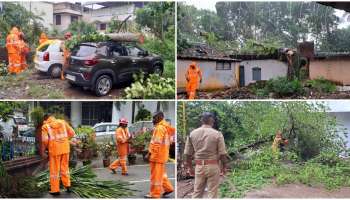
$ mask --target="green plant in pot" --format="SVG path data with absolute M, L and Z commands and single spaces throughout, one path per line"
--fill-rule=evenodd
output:
M 79 158 L 83 160 L 83 164 L 89 164 L 91 163 L 91 159 L 97 154 L 97 150 L 98 148 L 97 144 L 95 140 L 95 132 L 93 128 L 89 126 L 79 126 L 75 131 L 75 132 L 77 136 L 81 141 L 80 145 L 79 143 L 79 148 L 81 149 L 81 153 L 78 156 Z
M 104 167 L 108 167 L 110 164 L 110 157 L 112 154 L 113 148 L 114 150 L 114 146 L 113 142 L 109 141 L 105 141 L 105 142 L 99 145 L 99 150 L 101 153 L 103 157 L 103 165 Z

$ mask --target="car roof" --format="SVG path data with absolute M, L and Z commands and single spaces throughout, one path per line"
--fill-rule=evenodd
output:
M 93 126 L 93 128 L 98 127 L 96 126 L 107 125 L 119 125 L 117 123 L 107 122 L 100 122 L 102 123 L 98 123 Z

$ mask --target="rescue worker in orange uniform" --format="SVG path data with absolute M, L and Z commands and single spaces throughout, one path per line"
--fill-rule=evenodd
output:
M 151 186 L 150 187 L 150 193 L 144 196 L 147 198 L 161 198 L 171 193 L 175 190 L 172 185 L 167 176 L 166 169 L 166 164 L 168 160 L 169 156 L 170 141 L 172 136 L 175 134 L 175 128 L 171 126 L 168 122 L 165 121 L 163 112 L 156 112 L 153 117 L 153 124 L 155 125 L 149 147 L 149 153 L 148 158 L 149 158 L 151 174 L 150 181 Z
M 282 134 L 280 130 L 278 130 L 275 136 L 272 146 L 272 150 L 276 157 L 277 159 L 279 155 L 279 152 L 282 150 L 284 150 L 284 146 L 288 144 L 288 140 L 283 138 Z
M 41 33 L 39 40 L 39 45 L 40 45 L 47 41 L 48 39 L 47 35 L 43 32 L 44 33 Z
M 20 72 L 24 71 L 27 67 L 28 66 L 26 61 L 26 57 L 30 50 L 24 39 L 25 39 L 24 33 L 22 32 L 20 32 L 19 35 L 19 46 L 21 54 L 21 64 L 19 69 L 19 73 Z
M 128 152 L 129 148 L 129 144 L 128 144 L 130 137 L 127 126 L 128 126 L 128 122 L 125 118 L 121 118 L 119 121 L 119 126 L 116 130 L 115 134 L 116 138 L 117 146 L 118 159 L 113 162 L 109 167 L 113 174 L 117 173 L 116 172 L 115 170 L 119 167 L 121 167 L 122 171 L 122 175 L 128 176 L 127 166 L 126 165 Z
M 187 85 L 186 86 L 186 90 L 188 98 L 189 99 L 195 99 L 196 93 L 196 91 L 199 87 L 199 85 L 202 81 L 202 73 L 199 67 L 200 66 L 197 66 L 196 62 L 193 61 L 189 66 L 187 71 L 186 74 Z
M 65 79 L 64 74 L 65 69 L 69 66 L 69 62 L 68 59 L 70 55 L 70 52 L 68 48 L 66 48 L 64 43 L 62 43 L 64 45 L 61 48 L 63 49 L 64 59 L 63 67 L 61 71 L 61 80 L 64 80 Z M 65 33 L 64 37 L 66 41 L 70 40 L 72 36 L 71 32 L 66 32 L 68 33 Z
M 41 154 L 44 159 L 48 156 L 49 161 L 50 181 L 50 194 L 55 195 L 60 195 L 60 179 L 63 185 L 67 190 L 67 192 L 70 192 L 71 182 L 70 180 L 69 169 L 70 139 L 74 137 L 75 133 L 73 129 L 66 121 L 58 119 L 50 115 L 45 115 L 43 124 L 42 129 L 42 145 L 43 145 Z M 48 154 L 45 153 L 46 148 L 48 150 Z
M 21 55 L 19 41 L 19 31 L 17 27 L 13 27 L 10 32 L 6 39 L 6 46 L 8 54 L 8 61 L 9 63 L 8 68 L 8 72 L 11 74 L 17 74 L 19 71 L 21 64 Z

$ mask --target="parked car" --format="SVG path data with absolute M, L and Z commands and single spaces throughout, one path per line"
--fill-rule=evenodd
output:
M 117 129 L 118 125 L 117 123 L 98 123 L 94 125 L 93 128 L 95 131 L 96 137 L 96 141 L 97 143 L 106 141 L 107 140 L 113 140 L 111 141 L 115 142 L 115 130 Z
M 163 74 L 163 61 L 160 56 L 148 53 L 147 51 L 132 43 L 122 43 L 107 41 L 108 42 L 88 43 L 83 43 L 78 45 L 72 50 L 69 62 L 69 68 L 65 70 L 65 76 L 69 83 L 73 85 L 89 88 L 98 96 L 103 96 L 108 94 L 114 85 L 123 82 L 128 82 L 133 80 L 133 74 L 143 71 L 147 75 L 152 73 Z
M 61 47 L 63 41 L 59 40 L 48 40 L 37 48 L 37 50 L 34 61 L 35 65 L 35 68 L 40 71 L 45 73 L 54 78 L 56 78 L 60 77 L 62 68 L 64 61 L 63 49 Z
M 35 128 L 29 128 L 29 129 L 23 132 L 19 133 L 19 139 L 20 137 L 22 142 L 26 142 L 35 143 L 35 135 L 36 133 Z

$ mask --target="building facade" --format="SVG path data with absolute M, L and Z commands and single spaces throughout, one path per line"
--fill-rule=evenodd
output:
M 43 26 L 49 30 L 52 30 L 54 26 L 54 14 L 53 16 L 54 10 L 54 4 L 53 2 L 39 1 L 19 1 L 18 4 L 19 4 L 25 8 L 27 10 L 40 17 L 42 22 Z
M 164 112 L 166 119 L 175 127 L 175 102 L 171 101 L 146 101 L 142 102 L 120 101 L 97 101 L 93 102 L 83 101 L 78 101 L 52 102 L 41 101 L 39 102 L 32 102 L 29 109 L 29 112 L 36 107 L 40 106 L 46 109 L 53 106 L 57 106 L 61 108 L 64 112 L 65 116 L 69 118 L 73 126 L 76 127 L 80 125 L 88 125 L 92 126 L 96 124 L 96 123 L 107 122 L 117 123 L 120 117 L 127 118 L 130 123 L 134 122 L 133 121 L 133 106 L 134 108 L 134 119 L 141 107 L 143 107 L 153 113 L 157 111 L 157 107 L 158 109 Z M 30 116 L 28 121 L 31 121 Z

